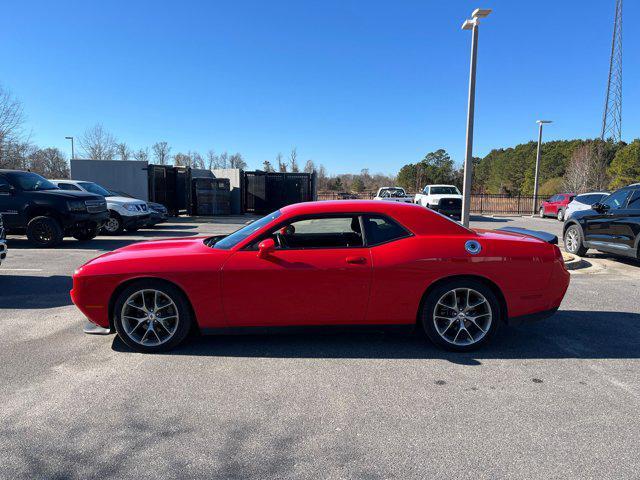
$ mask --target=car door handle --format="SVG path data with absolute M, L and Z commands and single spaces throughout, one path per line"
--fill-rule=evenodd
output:
M 366 258 L 364 257 L 351 256 L 346 258 L 346 263 L 351 264 L 365 264 L 366 262 Z

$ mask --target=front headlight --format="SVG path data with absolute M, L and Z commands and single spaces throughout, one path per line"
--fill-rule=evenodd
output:
M 76 212 L 83 212 L 87 210 L 86 207 L 85 203 L 82 201 L 77 200 L 75 201 L 67 201 L 67 207 L 69 211 Z
M 133 212 L 138 211 L 136 204 L 132 203 L 126 203 L 122 206 L 127 210 Z

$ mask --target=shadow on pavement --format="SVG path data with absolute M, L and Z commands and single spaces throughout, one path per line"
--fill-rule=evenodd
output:
M 458 353 L 443 351 L 430 344 L 421 334 L 357 333 L 317 335 L 313 334 L 277 335 L 215 336 L 190 338 L 184 345 L 164 355 L 193 355 L 229 357 L 302 358 L 441 359 L 464 365 L 480 365 L 483 359 L 543 359 L 548 358 L 603 359 L 640 358 L 640 314 L 616 312 L 560 311 L 548 320 L 518 327 L 501 328 L 490 344 L 478 351 L 467 353 Z M 132 351 L 116 336 L 111 347 L 115 350 L 125 352 Z
M 53 250 L 62 249 L 73 249 L 96 250 L 110 251 L 138 242 L 143 241 L 191 237 L 202 235 L 194 231 L 168 230 L 156 231 L 158 230 L 142 230 L 134 233 L 125 232 L 120 236 L 100 236 L 88 241 L 78 241 L 72 238 L 65 238 L 61 244 L 53 248 Z M 38 249 L 44 252 L 51 249 L 40 249 L 29 242 L 26 237 L 11 236 L 7 239 L 8 243 L 9 249 Z
M 72 287 L 72 280 L 71 276 L 56 275 L 47 277 L 41 276 L 17 275 L 0 274 L 0 310 L 5 309 L 42 309 L 72 305 L 69 293 Z
M 640 260 L 627 257 L 617 256 L 613 254 L 610 254 L 590 251 L 584 258 L 589 259 L 601 259 L 613 261 L 629 266 L 640 267 Z

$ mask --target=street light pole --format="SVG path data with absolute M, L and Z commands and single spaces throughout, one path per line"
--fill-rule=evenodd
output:
M 474 118 L 477 53 L 479 19 L 486 17 L 491 13 L 491 9 L 475 9 L 472 14 L 472 19 L 465 21 L 462 26 L 462 30 L 472 30 L 470 70 L 468 100 L 468 107 L 465 158 L 464 163 L 463 190 L 462 215 L 461 219 L 463 226 L 468 227 L 470 214 L 473 166 L 472 162 Z
M 74 144 L 74 137 L 72 136 L 66 136 L 65 139 L 70 140 L 71 140 L 71 147 L 72 151 L 71 156 L 71 160 L 75 159 Z
M 546 120 L 537 120 L 536 122 L 539 126 L 539 131 L 537 149 L 535 169 L 534 189 L 533 194 L 532 214 L 535 215 L 538 207 L 538 196 L 539 174 L 539 169 L 541 156 L 542 133 L 544 124 L 552 123 L 552 121 Z

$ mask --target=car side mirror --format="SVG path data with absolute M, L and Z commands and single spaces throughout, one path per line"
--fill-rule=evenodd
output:
M 593 210 L 599 213 L 603 213 L 609 210 L 609 206 L 605 204 L 598 202 L 594 204 L 591 207 Z
M 260 242 L 258 246 L 258 258 L 266 258 L 273 253 L 276 249 L 275 241 L 271 237 Z

